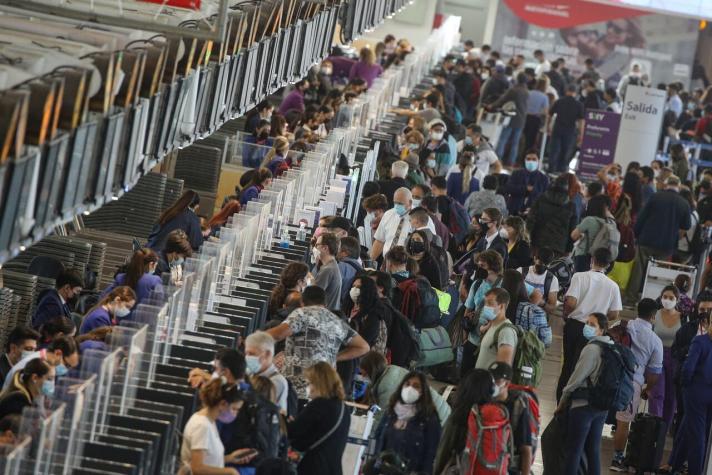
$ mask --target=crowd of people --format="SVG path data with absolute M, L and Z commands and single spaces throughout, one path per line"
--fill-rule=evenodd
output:
M 684 147 L 673 147 L 669 163 L 606 165 L 591 182 L 583 183 L 569 168 L 587 109 L 619 110 L 627 86 L 647 84 L 641 66 L 635 63 L 617 90 L 603 88 L 593 62 L 576 78 L 561 58 L 551 61 L 536 50 L 533 65 L 519 54 L 505 63 L 499 52 L 466 41 L 460 50 L 444 58 L 425 94 L 410 98 L 410 107 L 394 109 L 392 119 L 404 127 L 378 154 L 379 180 L 365 183 L 358 214 L 353 221 L 340 216 L 321 216 L 312 236 L 309 262 L 290 262 L 270 296 L 268 324 L 233 347 L 216 351 L 213 373 L 195 368 L 187 376 L 201 403 L 184 428 L 180 459 L 187 474 L 277 473 L 340 474 L 355 405 L 379 406 L 363 473 L 473 474 L 498 467 L 498 473 L 529 474 L 538 455 L 554 471 L 575 475 L 584 460 L 589 474 L 600 474 L 600 446 L 604 423 L 615 426 L 613 470 L 626 471 L 637 462 L 625 452 L 642 400 L 674 440 L 671 458 L 655 470 L 698 475 L 702 470 L 712 404 L 712 291 L 692 295 L 693 281 L 683 272 L 652 298 L 640 298 L 649 259 L 694 264 L 704 249 L 704 228 L 712 222 L 712 171 L 693 176 Z M 162 274 L 180 286 L 184 263 L 207 240 L 219 239 L 220 228 L 285 170 L 300 166 L 301 157 L 333 128 L 351 124 L 356 99 L 388 68 L 402 63 L 414 47 L 389 35 L 373 49 L 363 48 L 356 59 L 334 53 L 286 92 L 279 107 L 266 102 L 247 115 L 243 163 L 249 170 L 212 219 L 200 219 L 200 196 L 190 189 L 161 215 L 144 248 L 136 250 L 108 287 L 78 317 L 72 303 L 83 291 L 84 275 L 67 269 L 39 299 L 29 327 L 19 326 L 10 333 L 0 365 L 0 437 L 11 437 L 22 409 L 53 395 L 55 381 L 77 368 L 82 351 L 107 348 L 113 327 L 125 319 L 140 319 L 135 307 L 162 290 Z M 542 432 L 536 386 L 554 383 L 542 378 L 542 359 L 559 317 L 563 320 L 563 349 L 554 422 L 563 456 L 552 460 Z M 682 84 L 670 84 L 664 133 L 704 140 L 712 117 L 712 94 L 683 91 Z M 477 123 L 479 114 L 503 110 L 511 116 L 496 144 L 491 144 Z M 549 134 L 548 149 L 540 154 L 543 134 Z M 636 318 L 622 321 L 625 304 Z

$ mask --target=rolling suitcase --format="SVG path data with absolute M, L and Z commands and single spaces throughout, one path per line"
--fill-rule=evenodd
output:
M 664 451 L 667 426 L 665 422 L 662 418 L 648 414 L 642 413 L 637 413 L 631 425 L 628 441 L 625 454 L 625 464 L 635 469 L 635 473 L 641 474 L 645 472 L 651 472 L 655 473 L 660 467 Z

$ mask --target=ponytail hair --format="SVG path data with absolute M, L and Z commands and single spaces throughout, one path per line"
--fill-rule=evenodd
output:
M 267 153 L 264 158 L 261 164 L 261 167 L 266 167 L 272 160 L 277 154 L 280 150 L 286 149 L 285 154 L 281 155 L 286 158 L 285 155 L 289 148 L 289 141 L 285 137 L 279 136 L 275 138 L 274 143 L 271 149 Z
M 32 375 L 36 375 L 40 378 L 46 375 L 50 372 L 50 368 L 49 364 L 45 361 L 38 357 L 29 361 L 26 365 L 21 371 L 20 380 L 21 378 L 22 383 L 26 385 L 29 382 Z
M 166 209 L 159 217 L 158 224 L 162 226 L 163 225 L 170 221 L 187 208 L 195 208 L 200 202 L 200 197 L 198 193 L 192 190 L 186 190 L 176 201 L 173 205 Z
M 101 306 L 109 304 L 113 301 L 118 297 L 120 301 L 124 302 L 128 302 L 132 300 L 135 302 L 137 301 L 137 297 L 135 292 L 130 286 L 124 285 L 126 286 L 120 286 L 115 288 L 110 292 L 95 305 L 88 310 L 85 315 L 88 315 Z
M 127 267 L 125 282 L 125 285 L 135 290 L 139 280 L 147 272 L 149 264 L 158 262 L 158 256 L 154 251 L 148 248 L 143 248 L 134 253 Z
M 302 262 L 291 262 L 282 270 L 278 284 L 273 289 L 270 297 L 269 308 L 270 314 L 273 315 L 281 308 L 285 301 L 290 290 L 294 288 L 300 280 L 305 279 L 309 272 L 308 266 Z
M 213 408 L 217 406 L 223 401 L 225 401 L 229 404 L 243 400 L 242 392 L 234 385 L 230 385 L 224 382 L 223 378 L 214 378 L 202 387 L 199 394 L 202 404 L 208 408 Z

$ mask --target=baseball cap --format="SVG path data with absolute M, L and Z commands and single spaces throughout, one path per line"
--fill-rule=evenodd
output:
M 511 366 L 506 363 L 500 362 L 494 362 L 489 368 L 489 370 L 495 380 L 503 379 L 511 382 L 513 375 L 513 370 Z

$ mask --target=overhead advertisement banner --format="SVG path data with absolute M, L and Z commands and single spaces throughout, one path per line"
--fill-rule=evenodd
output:
M 707 19 L 712 19 L 712 2 L 709 0 L 591 0 L 594 1 L 602 1 L 621 5 L 636 8 L 656 10 L 665 13 L 689 16 L 694 18 Z
M 575 74 L 581 73 L 586 58 L 591 58 L 607 87 L 615 87 L 622 76 L 628 73 L 632 63 L 639 63 L 652 84 L 680 81 L 688 86 L 698 38 L 698 22 L 690 19 L 657 14 L 634 9 L 579 0 L 505 0 L 499 4 L 491 43 L 494 50 L 499 50 L 504 58 L 523 53 L 531 62 L 533 50 L 541 49 L 549 60 L 561 57 L 565 59 L 567 68 Z

